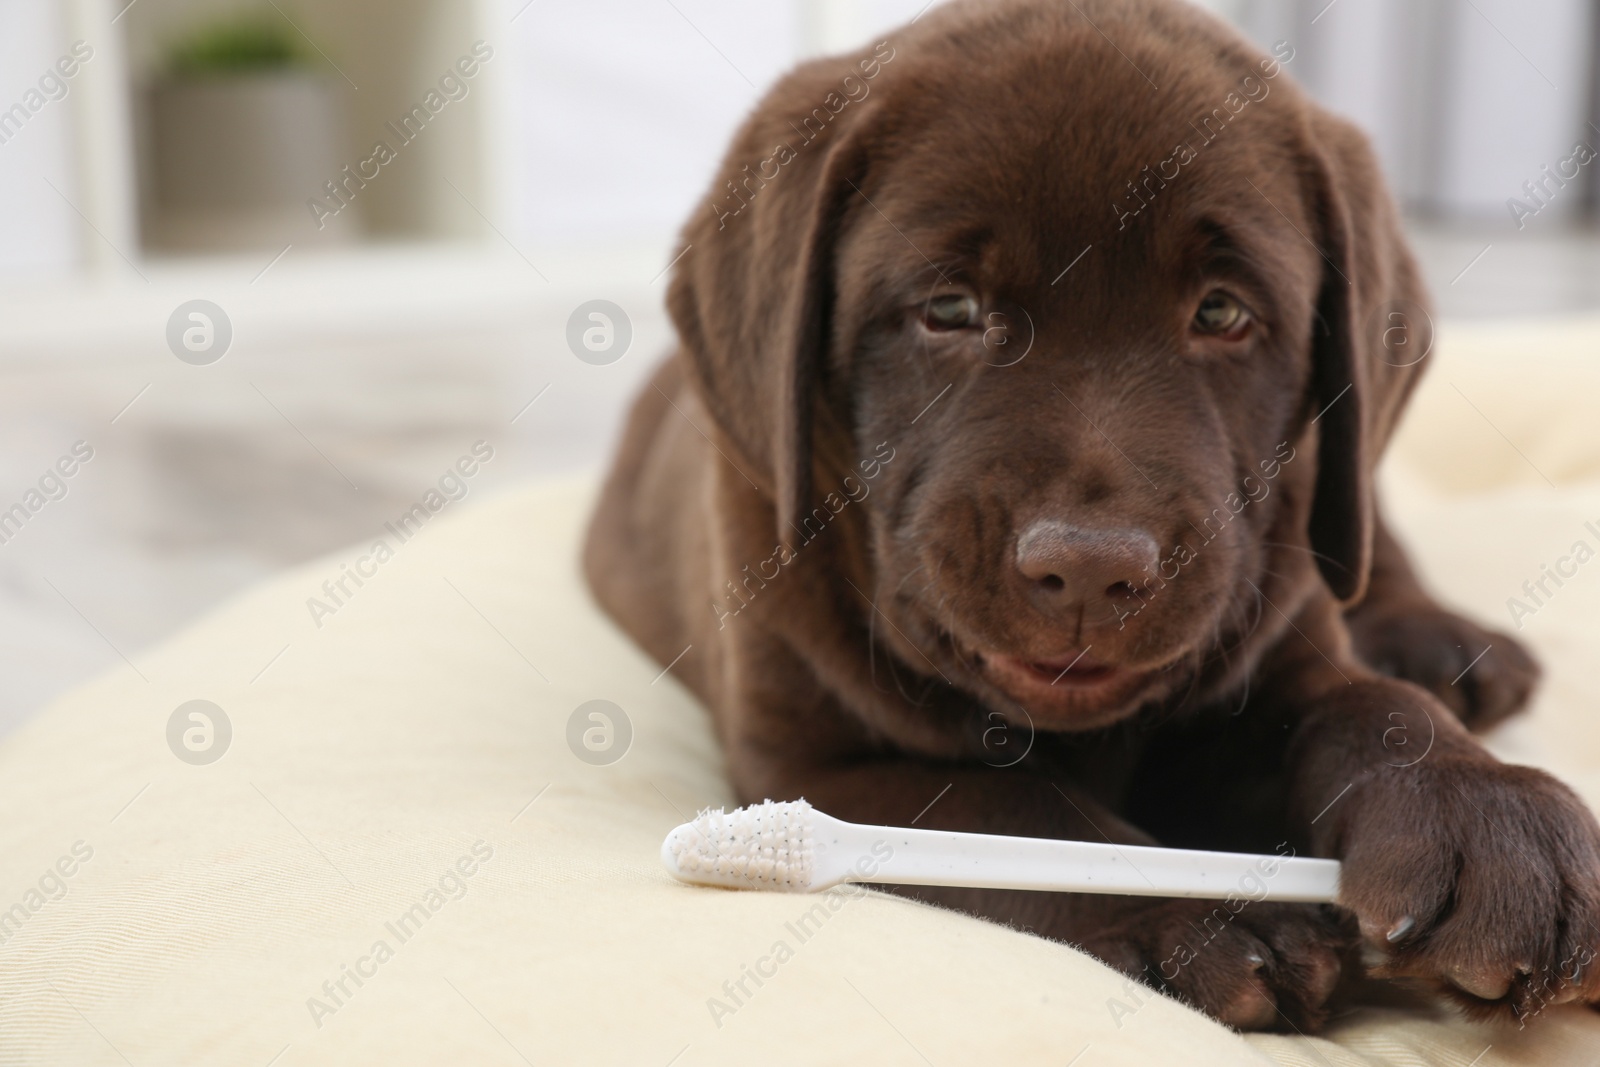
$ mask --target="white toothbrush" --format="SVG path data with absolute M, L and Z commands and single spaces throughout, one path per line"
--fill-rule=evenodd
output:
M 660 853 L 667 870 L 681 881 L 708 886 L 813 892 L 850 882 L 1223 899 L 1233 896 L 1272 901 L 1331 902 L 1337 898 L 1340 864 L 1334 860 L 1177 849 L 852 824 L 828 816 L 804 801 L 768 802 L 731 811 L 708 810 L 667 834 Z

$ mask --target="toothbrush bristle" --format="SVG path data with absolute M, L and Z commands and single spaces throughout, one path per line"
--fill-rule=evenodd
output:
M 812 806 L 802 799 L 794 802 L 765 802 L 725 812 L 721 809 L 706 809 L 691 822 L 677 827 L 664 841 L 663 856 L 673 874 L 683 880 L 732 888 L 803 891 L 811 886 L 814 854 Z

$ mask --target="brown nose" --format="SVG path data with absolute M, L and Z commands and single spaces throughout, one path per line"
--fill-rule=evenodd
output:
M 1138 595 L 1158 566 L 1159 548 L 1154 538 L 1143 530 L 1078 526 L 1054 520 L 1040 520 L 1027 527 L 1017 539 L 1016 567 L 1026 582 L 1030 598 L 1039 607 L 1054 614 L 1086 608 L 1092 615 L 1105 606 L 1122 603 Z

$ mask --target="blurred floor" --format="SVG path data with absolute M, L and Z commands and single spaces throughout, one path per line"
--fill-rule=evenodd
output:
M 252 284 L 268 257 L 179 266 L 145 265 L 108 286 L 12 286 L 0 299 L 0 511 L 9 508 L 80 440 L 94 455 L 0 550 L 0 733 L 7 732 L 62 689 L 106 669 L 137 672 L 141 651 L 221 599 L 284 567 L 379 535 L 482 439 L 496 451 L 468 483 L 466 503 L 538 475 L 595 466 L 603 461 L 626 403 L 668 342 L 656 250 L 621 250 L 607 257 L 553 257 L 536 268 L 511 253 L 401 248 L 328 258 L 291 254 Z M 217 302 L 230 317 L 235 337 L 225 357 L 208 367 L 176 360 L 165 340 L 166 320 L 176 306 L 197 297 Z M 633 339 L 623 359 L 607 367 L 580 362 L 566 346 L 567 316 L 593 297 L 619 303 L 632 319 Z
M 627 402 L 669 342 L 660 249 L 649 247 L 601 255 L 547 255 L 536 267 L 511 251 L 392 249 L 324 259 L 293 252 L 262 274 L 266 258 L 179 265 L 149 264 L 109 285 L 13 286 L 0 302 L 0 511 L 9 507 L 80 439 L 95 455 L 68 483 L 67 496 L 44 506 L 0 552 L 0 734 L 13 729 L 56 693 L 105 669 L 137 672 L 141 651 L 210 606 L 282 567 L 377 536 L 480 439 L 492 443 L 496 455 L 470 483 L 469 501 L 536 475 L 596 467 L 605 461 Z M 1600 309 L 1600 239 L 1593 235 L 1538 236 L 1420 226 L 1415 242 L 1444 318 L 1547 314 Z M 178 304 L 199 297 L 218 302 L 233 320 L 233 347 L 219 363 L 200 368 L 179 362 L 165 346 L 165 320 Z M 625 358 L 609 367 L 585 364 L 566 346 L 566 320 L 577 305 L 592 298 L 612 299 L 629 313 L 635 334 Z

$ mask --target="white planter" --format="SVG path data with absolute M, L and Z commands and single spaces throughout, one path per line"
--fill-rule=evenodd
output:
M 342 125 L 340 88 L 312 72 L 286 71 L 173 80 L 156 83 L 149 93 L 150 158 L 147 172 L 151 181 L 149 243 L 174 250 L 217 251 L 281 247 L 286 244 L 339 242 L 357 236 L 356 210 L 343 212 L 318 231 L 305 204 L 338 172 Z

